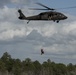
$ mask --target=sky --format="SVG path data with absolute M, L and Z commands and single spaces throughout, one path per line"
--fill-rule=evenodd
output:
M 76 4 L 76 0 L 1 0 L 0 3 L 0 57 L 2 56 L 4 52 L 8 52 L 13 58 L 18 58 L 22 60 L 26 60 L 24 59 L 29 58 L 33 61 L 37 60 L 42 63 L 43 62 L 48 60 L 49 59 L 57 63 L 62 63 L 66 64 L 71 63 L 76 64 L 76 9 L 58 10 L 56 11 L 59 11 L 68 16 L 68 19 L 63 21 L 61 21 L 58 23 L 56 23 L 52 21 L 30 21 L 28 25 L 27 22 L 28 21 L 23 21 L 18 19 L 19 14 L 18 14 L 17 10 L 20 8 L 22 9 L 23 13 L 27 16 L 38 14 L 41 12 L 45 12 L 44 11 L 40 11 L 30 10 L 27 8 L 34 7 L 44 8 L 34 3 L 39 2 L 47 6 L 57 8 L 61 8 L 75 6 Z M 40 53 L 41 48 L 43 48 L 45 53 L 42 56 Z

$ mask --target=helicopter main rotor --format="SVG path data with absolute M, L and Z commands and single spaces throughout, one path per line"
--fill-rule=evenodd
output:
M 76 8 L 76 6 L 66 7 L 65 8 L 57 8 L 58 9 L 51 8 L 40 3 L 35 3 L 43 7 L 45 7 L 43 9 L 40 8 L 30 8 L 30 10 L 51 10 L 51 11 L 54 11 L 54 10 L 61 10 L 61 9 L 73 9 L 73 8 Z M 45 8 L 45 9 L 44 9 Z
M 35 8 L 29 8 L 32 10 L 52 10 L 52 11 L 57 9 L 50 8 L 40 3 L 35 3 L 45 8 L 47 9 Z

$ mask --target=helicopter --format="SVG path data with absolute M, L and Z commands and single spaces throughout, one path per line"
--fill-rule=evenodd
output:
M 28 20 L 27 25 L 29 22 L 30 21 L 34 20 L 34 21 L 38 20 L 39 22 L 39 20 L 44 21 L 53 21 L 57 23 L 59 23 L 60 20 L 64 20 L 68 18 L 68 17 L 63 14 L 63 13 L 55 11 L 53 11 L 57 9 L 50 8 L 40 3 L 35 3 L 45 8 L 47 9 L 34 8 L 29 8 L 32 10 L 49 10 L 51 11 L 42 12 L 37 15 L 26 17 L 23 13 L 21 9 L 18 10 L 18 12 L 20 16 L 18 18 L 21 20 Z M 76 7 L 67 7 L 70 8 L 76 8 Z

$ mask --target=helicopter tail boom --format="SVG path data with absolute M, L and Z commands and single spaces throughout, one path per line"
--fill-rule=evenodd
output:
M 20 16 L 18 18 L 21 20 L 27 19 L 25 15 L 24 15 L 20 9 L 18 11 Z

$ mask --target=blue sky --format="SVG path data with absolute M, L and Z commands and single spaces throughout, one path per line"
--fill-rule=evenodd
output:
M 38 0 L 38 2 L 40 2 L 50 7 L 57 8 L 64 8 L 69 7 L 76 6 L 76 0 Z M 64 10 L 61 10 L 61 11 L 73 14 L 76 15 L 75 13 L 76 11 L 76 9 L 68 9 Z M 59 11 L 60 11 L 60 10 L 59 9 Z
M 30 7 L 30 4 L 33 7 L 35 6 L 38 7 L 37 5 L 34 5 L 36 2 L 39 2 L 51 8 L 57 8 L 58 9 L 59 8 L 73 7 L 73 6 L 76 6 L 76 1 L 75 0 L 63 0 L 63 1 L 62 0 L 49 0 L 47 1 L 47 0 L 37 0 L 37 1 L 36 0 L 28 0 L 27 4 L 26 2 L 21 2 L 21 3 L 19 3 L 17 2 L 17 3 L 13 3 L 13 4 L 12 3 L 9 4 L 8 2 L 7 5 L 8 5 L 8 7 L 23 8 L 23 6 L 27 6 Z M 71 14 L 76 15 L 75 11 L 76 12 L 76 9 L 75 8 L 74 9 L 61 9 L 61 10 L 56 10 L 62 12 Z M 32 2 L 31 4 L 29 3 Z M 29 2 L 29 1 L 31 1 Z M 16 6 L 15 6 L 16 5 Z M 40 6 L 39 6 L 40 7 Z
M 37 60 L 41 62 L 43 62 L 49 59 L 52 61 L 59 63 L 64 63 L 66 64 L 71 63 L 76 64 L 76 13 L 76 9 L 62 10 L 57 10 L 67 15 L 68 17 L 68 19 L 63 21 L 61 21 L 58 23 L 56 23 L 52 21 L 30 21 L 30 22 L 27 26 L 27 21 L 25 20 L 23 21 L 18 19 L 19 15 L 17 11 L 19 7 L 20 8 L 21 8 L 23 12 L 26 16 L 32 15 L 39 14 L 39 12 L 44 12 L 42 11 L 38 11 L 28 10 L 28 8 L 36 7 L 42 7 L 33 3 L 39 2 L 47 6 L 57 8 L 62 8 L 70 6 L 75 6 L 76 2 L 76 0 L 43 0 L 10 0 L 1 0 L 0 3 L 0 36 L 0 57 L 1 57 L 3 53 L 7 51 L 13 58 L 18 58 L 22 60 L 29 57 L 30 58 L 33 60 Z M 45 52 L 44 55 L 40 55 L 40 51 L 42 47 L 43 48 Z
M 76 5 L 76 1 L 74 0 L 39 0 L 37 1 L 45 4 L 46 4 L 50 6 L 59 7 L 64 7 L 71 6 L 75 6 Z

